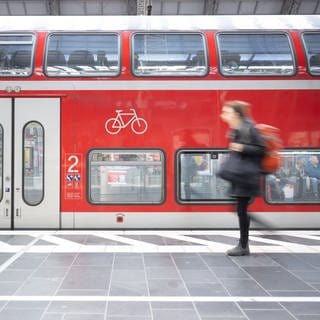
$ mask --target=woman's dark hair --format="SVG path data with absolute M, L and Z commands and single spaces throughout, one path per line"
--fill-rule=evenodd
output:
M 247 102 L 234 100 L 235 101 L 226 101 L 224 105 L 231 108 L 237 113 L 239 114 L 242 119 L 248 117 L 249 118 L 251 105 L 248 103 Z

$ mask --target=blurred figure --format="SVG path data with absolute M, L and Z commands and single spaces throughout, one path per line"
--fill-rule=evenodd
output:
M 318 188 L 320 184 L 320 169 L 319 160 L 317 156 L 313 155 L 313 157 L 312 155 L 307 163 L 306 162 L 305 169 L 305 174 L 310 177 L 311 186 L 313 194 L 313 195 L 315 198 L 319 198 L 319 190 Z
M 264 154 L 265 147 L 262 138 L 254 126 L 254 122 L 249 116 L 249 110 L 250 106 L 248 103 L 240 101 L 231 101 L 224 104 L 221 111 L 221 119 L 228 124 L 230 130 L 229 137 L 230 141 L 229 146 L 230 154 L 229 159 L 230 163 L 236 163 L 238 159 L 241 159 L 241 164 L 242 168 L 235 170 L 237 171 L 248 168 L 248 174 L 236 179 L 232 178 L 228 179 L 232 186 L 230 196 L 236 198 L 236 209 L 239 221 L 240 233 L 240 238 L 237 246 L 227 251 L 227 255 L 234 256 L 250 255 L 248 242 L 249 238 L 249 233 L 250 219 L 247 212 L 250 199 L 260 195 L 261 160 Z M 238 175 L 235 171 L 234 176 Z M 233 158 L 236 160 L 232 162 Z

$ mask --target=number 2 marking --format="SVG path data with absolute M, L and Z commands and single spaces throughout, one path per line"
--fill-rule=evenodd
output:
M 79 159 L 78 156 L 72 155 L 70 156 L 69 156 L 67 160 L 71 162 L 72 161 L 73 161 L 68 168 L 68 172 L 79 172 L 79 170 L 78 169 L 74 169 L 78 164 L 79 163 Z

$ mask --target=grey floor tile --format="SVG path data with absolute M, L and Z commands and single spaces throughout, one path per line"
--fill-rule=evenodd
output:
M 262 235 L 258 237 L 275 240 L 284 241 L 291 243 L 295 243 L 305 245 L 320 245 L 320 240 L 309 239 L 301 237 L 296 236 L 282 235 Z
M 26 235 L 0 235 L 0 241 L 2 241 L 11 245 L 27 245 L 35 239 L 36 238 Z
M 281 303 L 273 302 L 257 302 L 253 301 L 255 302 L 238 302 L 238 304 L 242 310 L 283 310 L 283 307 L 279 304 Z
M 103 296 L 107 295 L 108 291 L 107 287 L 106 289 L 101 290 L 87 289 L 81 289 L 75 290 L 77 289 L 71 290 L 61 290 L 61 289 L 57 291 L 56 296 Z
M 42 316 L 43 312 L 42 310 L 20 309 L 5 309 L 0 312 L 0 320 L 22 320 L 20 319 L 27 320 L 40 320 Z
M 52 267 L 54 268 L 46 267 L 41 267 L 37 269 L 32 275 L 33 278 L 46 278 L 50 279 L 55 278 L 63 278 L 66 276 L 67 272 L 70 269 L 67 267 Z
M 217 278 L 212 271 L 208 270 L 201 270 L 185 269 L 181 269 L 180 272 L 182 277 L 185 282 L 218 282 L 218 280 Z
M 102 290 L 106 289 L 109 285 L 110 277 L 111 270 L 107 268 L 103 267 L 89 266 L 74 266 L 70 268 L 70 269 L 60 288 L 61 290 L 68 289 L 93 289 Z
M 301 315 L 299 316 L 295 316 L 297 320 L 319 320 L 319 315 Z
M 302 259 L 295 255 L 287 253 L 274 253 L 272 254 L 268 254 L 268 256 L 278 263 L 280 265 L 289 270 L 316 270 L 316 268 Z
M 1 282 L 0 285 L 0 295 L 12 295 L 17 291 L 19 287 L 21 287 L 23 282 Z
M 301 271 L 302 270 L 298 271 L 292 271 L 293 274 L 305 282 L 310 283 L 314 283 L 319 282 L 320 284 L 320 270 L 314 271 L 305 270 Z
M 320 292 L 315 290 L 305 290 L 307 291 L 291 290 L 287 291 L 283 290 L 279 290 L 271 291 L 269 289 L 268 293 L 272 296 L 281 296 L 279 297 L 294 296 L 301 297 L 320 296 Z
M 22 282 L 26 280 L 34 271 L 33 269 L 7 269 L 0 273 L 0 287 L 2 281 L 6 282 L 10 281 L 15 282 Z
M 201 317 L 202 318 L 209 317 L 213 317 L 220 318 L 218 319 L 225 317 L 243 317 L 243 315 L 241 311 L 234 302 L 196 302 L 195 305 Z
M 107 316 L 106 320 L 152 320 L 151 317 L 135 316 Z
M 63 320 L 104 320 L 104 314 L 78 314 L 74 313 L 76 314 L 68 314 L 64 316 Z
M 203 253 L 200 255 L 205 262 L 209 267 L 234 267 L 238 266 L 232 261 L 232 259 L 224 254 L 219 254 L 215 253 L 211 254 Z
M 176 301 L 164 301 L 166 302 L 160 301 L 152 301 L 151 304 L 152 309 L 184 309 L 182 310 L 189 309 L 194 309 L 193 303 L 192 302 Z
M 146 275 L 148 279 L 179 279 L 181 278 L 179 273 L 176 267 L 146 267 Z
M 218 267 L 212 266 L 214 267 L 210 267 L 210 268 L 217 278 L 229 278 L 244 279 L 248 279 L 249 277 L 249 275 L 241 268 L 237 266 L 231 267 Z
M 320 262 L 319 253 L 298 253 L 300 254 L 295 254 L 296 257 L 300 259 L 314 267 L 318 269 L 320 268 Z
M 282 305 L 292 313 L 295 315 L 316 315 L 320 318 L 320 303 L 318 302 L 299 302 L 301 303 L 295 302 L 283 302 Z
M 15 294 L 18 295 L 25 295 L 29 296 L 36 295 L 42 296 L 40 295 L 48 296 L 53 295 L 57 290 L 60 286 L 61 282 L 61 279 L 57 278 L 46 279 L 38 278 L 29 278 L 17 291 Z
M 269 319 L 276 320 L 295 320 L 295 318 L 287 312 L 284 310 L 245 310 L 245 313 L 249 319 L 250 320 L 271 320 Z
M 152 253 L 148 254 L 144 254 L 144 262 L 146 267 L 174 267 L 174 262 L 170 254 L 155 254 Z
M 90 314 L 92 313 L 97 314 L 101 314 L 105 312 L 106 304 L 106 302 L 94 301 L 83 302 L 75 301 L 53 301 L 49 306 L 46 312 L 49 313 L 69 313 L 73 314 L 75 313 L 86 314 Z
M 47 301 L 11 301 L 4 307 L 7 309 L 24 309 L 24 310 L 28 309 L 32 309 L 36 310 L 37 309 L 41 310 L 45 310 L 49 304 L 49 302 Z
M 107 314 L 108 320 L 110 316 L 125 316 L 129 318 L 130 317 L 151 317 L 151 311 L 150 306 L 148 302 L 132 302 L 128 301 L 120 302 L 114 302 L 112 301 L 108 303 L 107 312 Z
M 185 269 L 204 270 L 208 270 L 208 268 L 205 264 L 200 258 L 201 257 L 180 257 L 178 258 L 174 258 L 174 260 L 178 269 Z
M 68 235 L 55 235 L 55 237 L 64 239 L 81 244 L 84 244 L 86 240 L 88 237 L 88 235 L 75 235 L 72 234 Z
M 190 310 L 164 309 L 157 309 L 153 310 L 153 320 L 199 320 L 199 318 L 195 310 Z
M 118 282 L 114 281 L 111 283 L 110 294 L 112 296 L 147 296 L 148 294 L 148 290 L 146 282 L 126 282 L 128 281 Z
M 293 275 L 281 267 L 275 267 L 269 266 L 271 267 L 244 267 L 244 270 L 250 274 L 265 290 L 311 290 L 313 289 L 304 282 Z
M 249 279 L 221 279 L 223 285 L 232 296 L 267 296 L 268 294 L 266 291 L 253 280 Z
M 0 264 L 2 264 L 7 261 L 7 260 L 13 256 L 13 254 L 9 253 L 0 253 Z
M 129 270 L 136 269 L 143 270 L 144 266 L 142 257 L 129 257 L 115 256 L 114 265 L 113 263 L 113 268 L 116 269 L 128 270 L 129 273 L 131 271 Z
M 190 294 L 190 296 L 227 296 L 229 295 L 227 291 L 221 284 L 217 283 L 201 283 L 187 282 L 186 285 Z
M 72 264 L 74 260 L 77 255 L 77 253 L 51 253 L 43 263 L 41 266 L 42 267 L 68 267 Z
M 114 258 L 114 254 L 112 253 L 79 253 L 75 260 L 73 265 L 77 265 L 98 266 L 107 266 L 111 267 L 113 263 Z
M 126 243 L 110 240 L 105 238 L 92 235 L 88 235 L 88 236 L 84 243 L 87 245 L 106 245 L 110 246 L 115 245 L 127 245 Z
M 171 279 L 150 279 L 149 281 L 148 279 L 148 284 L 150 295 L 151 296 L 188 296 L 188 293 L 185 287 L 183 282 L 181 280 Z
M 248 256 L 244 257 L 232 257 L 232 260 L 238 265 L 242 267 L 249 266 L 268 266 L 266 267 L 273 266 L 279 266 L 279 264 L 270 257 L 266 255 L 259 253 L 257 254 L 253 253 Z
M 111 278 L 112 282 L 124 282 L 122 281 L 131 282 L 141 282 L 146 281 L 146 275 L 144 271 L 145 270 L 134 269 L 129 272 L 126 270 L 119 269 L 115 269 L 112 271 Z
M 25 253 L 15 261 L 7 268 L 10 269 L 29 269 L 33 270 L 39 267 L 46 259 L 49 255 L 50 254 L 44 253 Z
M 62 313 L 46 313 L 42 316 L 41 320 L 63 320 L 64 314 Z

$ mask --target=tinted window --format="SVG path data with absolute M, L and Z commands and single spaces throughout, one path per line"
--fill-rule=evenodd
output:
M 228 195 L 228 191 L 230 187 L 230 184 L 216 175 L 222 162 L 226 159 L 227 153 L 226 151 L 180 151 L 177 157 L 178 171 L 178 198 L 180 202 L 195 202 L 230 201 L 231 199 Z
M 207 71 L 207 59 L 203 35 L 199 34 L 160 34 L 152 33 L 150 34 L 135 34 L 133 40 L 133 55 L 132 60 L 134 73 L 138 76 L 183 76 L 198 76 L 205 75 Z
M 316 75 L 320 75 L 320 33 L 307 33 L 303 34 L 304 45 L 305 49 L 310 73 Z
M 160 203 L 164 201 L 164 156 L 161 151 L 147 150 L 140 151 L 134 150 L 94 150 L 89 153 L 89 201 L 96 204 L 121 203 Z
M 309 151 L 286 151 L 281 153 L 282 157 L 282 164 L 280 168 L 276 173 L 267 175 L 266 178 L 266 200 L 271 203 L 320 203 L 320 155 L 320 151 Z
M 23 197 L 25 202 L 30 205 L 35 205 L 39 204 L 42 200 L 44 195 L 44 163 L 44 131 L 43 126 L 37 122 L 30 122 L 24 127 L 23 134 L 23 157 L 24 161 L 23 164 Z
M 22 77 L 29 76 L 32 72 L 32 60 L 35 40 L 34 36 L 30 35 L 16 35 L 0 34 L 0 76 L 11 77 Z
M 120 69 L 119 42 L 119 36 L 114 34 L 102 34 L 54 34 L 49 37 L 46 53 L 45 62 L 45 71 L 47 75 L 52 76 L 114 76 L 118 74 Z
M 229 75 L 249 76 L 253 75 L 291 75 L 295 72 L 293 55 L 289 40 L 286 34 L 224 34 L 222 33 L 218 35 L 218 44 L 220 60 L 220 69 L 223 75 Z

